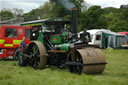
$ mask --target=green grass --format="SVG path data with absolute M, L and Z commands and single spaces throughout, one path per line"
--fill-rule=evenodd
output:
M 60 69 L 53 67 L 48 67 L 42 70 L 34 70 L 33 68 L 29 67 L 20 67 L 17 65 L 17 61 L 0 61 L 0 85 L 128 85 L 128 50 L 103 50 L 104 54 L 105 52 L 106 59 L 108 62 L 108 63 L 105 70 L 102 74 L 92 75 L 85 75 L 87 74 L 78 75 L 70 73 L 67 69 Z

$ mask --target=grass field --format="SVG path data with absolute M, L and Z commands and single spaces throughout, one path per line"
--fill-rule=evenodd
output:
M 54 67 L 46 68 L 42 70 L 34 70 L 33 68 L 29 67 L 20 67 L 17 65 L 17 61 L 5 61 L 1 60 L 0 63 L 0 85 L 128 85 L 128 50 L 103 50 L 104 54 L 105 53 L 108 63 L 104 72 L 102 73 L 104 74 L 92 75 L 88 75 L 84 74 L 80 75 L 73 74 L 67 71 L 69 70 L 65 69 L 59 69 Z

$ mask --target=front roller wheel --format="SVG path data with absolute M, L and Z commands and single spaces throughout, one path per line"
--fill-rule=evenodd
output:
M 72 73 L 81 74 L 82 72 L 83 66 L 79 64 L 82 64 L 83 62 L 82 58 L 78 52 L 76 52 L 76 56 L 74 62 L 78 63 L 78 65 L 69 65 L 69 71 Z M 70 63 L 71 62 L 73 62 L 72 59 L 71 55 L 69 58 Z
M 75 55 L 76 53 L 75 58 L 75 60 L 72 60 L 70 56 L 69 61 L 74 62 L 74 65 L 70 65 L 69 68 L 70 72 L 76 73 L 79 74 L 83 72 L 84 73 L 89 74 L 93 74 L 102 73 L 104 71 L 106 63 L 106 61 L 105 57 L 103 53 L 100 49 L 96 48 L 87 48 L 83 49 L 77 49 Z
M 28 46 L 28 53 L 31 57 L 32 55 L 31 61 L 31 65 L 33 68 L 40 69 L 44 68 L 46 64 L 46 52 L 44 46 L 41 42 L 37 41 L 33 41 L 35 42 L 31 42 Z

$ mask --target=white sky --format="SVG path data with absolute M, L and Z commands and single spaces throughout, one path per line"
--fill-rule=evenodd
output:
M 19 8 L 24 10 L 24 12 L 28 12 L 32 10 L 33 9 L 38 8 L 41 4 L 42 6 L 44 2 L 48 1 L 50 0 L 0 0 L 0 10 L 4 8 L 12 8 L 10 9 L 15 8 Z M 111 7 L 109 6 L 114 7 L 120 8 L 118 7 L 120 7 L 120 5 L 124 4 L 122 5 L 127 5 L 128 4 L 128 0 L 84 0 L 88 3 L 94 5 L 100 5 L 102 7 Z
M 99 5 L 104 8 L 105 7 L 113 7 L 120 8 L 120 5 L 128 5 L 128 0 L 85 0 L 86 2 L 91 4 L 94 5 Z

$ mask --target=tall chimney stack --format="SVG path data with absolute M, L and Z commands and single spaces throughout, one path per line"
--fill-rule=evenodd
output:
M 77 17 L 77 8 L 72 8 L 72 28 L 73 34 L 77 34 L 77 24 L 78 26 Z

